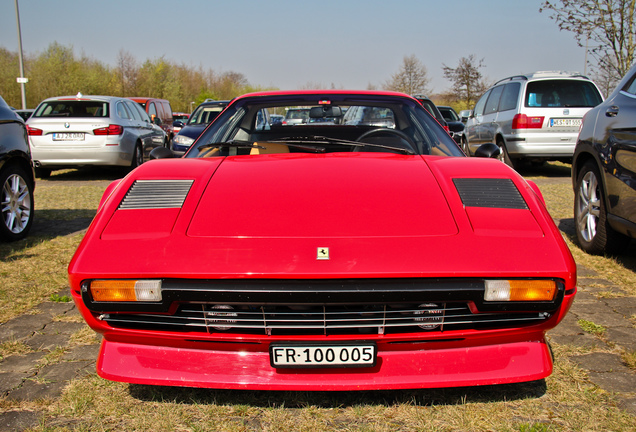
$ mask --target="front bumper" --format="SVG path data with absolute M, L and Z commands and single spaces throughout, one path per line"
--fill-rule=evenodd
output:
M 97 364 L 98 374 L 105 379 L 136 384 L 233 389 L 304 391 L 378 390 L 389 389 L 430 388 L 502 384 L 529 381 L 545 378 L 552 372 L 552 362 L 549 348 L 542 334 L 534 334 L 529 340 L 504 343 L 490 343 L 474 346 L 454 346 L 458 343 L 448 342 L 449 347 L 431 348 L 424 344 L 406 344 L 407 348 L 390 351 L 379 351 L 377 365 L 371 368 L 341 369 L 276 369 L 271 366 L 268 352 L 252 351 L 240 344 L 227 344 L 225 349 L 191 349 L 117 342 L 104 339 Z

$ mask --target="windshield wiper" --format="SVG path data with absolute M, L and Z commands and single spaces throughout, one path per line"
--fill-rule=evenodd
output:
M 411 149 L 387 145 L 368 143 L 360 142 L 328 137 L 326 136 L 310 136 L 307 137 L 282 138 L 276 141 L 268 141 L 271 142 L 279 142 L 283 143 L 296 142 L 311 144 L 319 144 L 327 142 L 329 143 L 345 145 L 357 147 L 358 146 L 380 148 L 399 151 L 409 155 L 417 154 Z

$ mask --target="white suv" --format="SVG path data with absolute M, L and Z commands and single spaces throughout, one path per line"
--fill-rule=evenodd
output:
M 588 78 L 577 73 L 559 72 L 536 72 L 531 74 L 512 76 L 499 81 L 492 86 L 478 101 L 466 124 L 465 134 L 468 142 L 468 149 L 471 154 L 483 143 L 496 143 L 501 149 L 500 159 L 511 166 L 522 160 L 541 162 L 549 160 L 560 160 L 570 164 L 583 115 L 593 107 L 601 103 L 603 98 L 595 83 Z

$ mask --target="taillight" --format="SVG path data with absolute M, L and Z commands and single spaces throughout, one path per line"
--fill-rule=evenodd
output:
M 43 135 L 43 131 L 40 129 L 35 128 L 31 127 L 28 125 L 26 125 L 27 132 L 29 136 L 39 136 Z
M 95 129 L 93 131 L 94 136 L 95 135 L 120 135 L 122 134 L 124 129 L 123 126 L 117 125 L 110 125 L 107 127 Z
M 446 132 L 450 133 L 450 129 L 448 125 L 444 125 L 443 127 Z
M 524 114 L 517 114 L 513 117 L 512 124 L 512 129 L 539 129 L 543 126 L 544 116 L 540 116 L 530 117 Z

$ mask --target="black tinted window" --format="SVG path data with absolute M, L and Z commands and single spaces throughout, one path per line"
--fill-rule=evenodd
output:
M 535 81 L 528 83 L 526 92 L 525 103 L 525 107 L 593 107 L 601 103 L 602 99 L 600 94 L 594 85 L 588 81 L 560 79 L 548 80 Z
M 491 92 L 485 107 L 484 115 L 494 113 L 498 111 L 499 102 L 504 86 L 499 86 L 494 88 L 493 88 Z
M 505 86 L 502 94 L 500 102 L 499 111 L 511 110 L 516 108 L 520 89 L 520 83 L 516 82 L 514 83 L 510 83 Z
M 474 115 L 482 115 L 485 105 L 487 99 L 490 93 L 490 91 L 488 91 L 479 99 L 475 106 L 474 111 Z
M 71 101 L 55 101 L 45 102 L 41 104 L 34 115 L 36 117 L 109 117 L 108 102 L 94 101 L 79 101 L 73 100 Z

